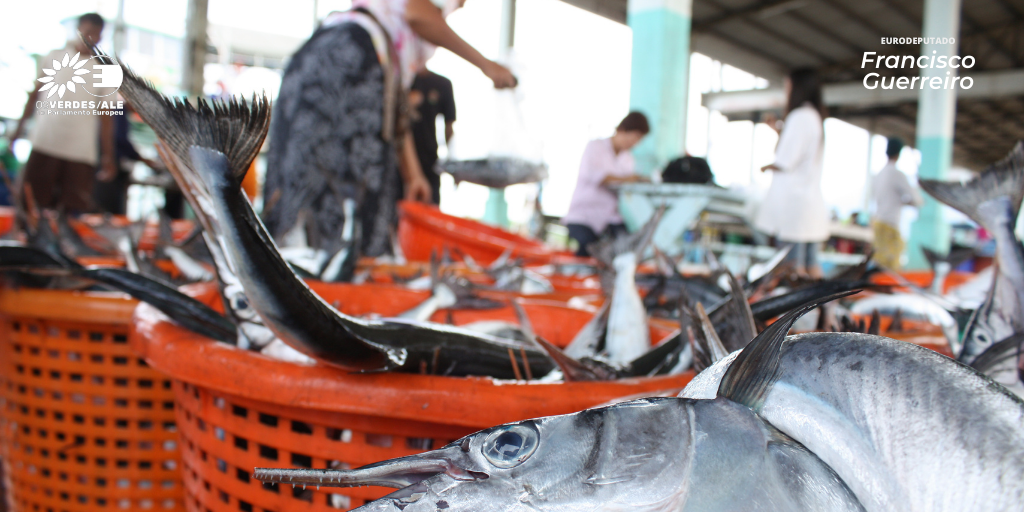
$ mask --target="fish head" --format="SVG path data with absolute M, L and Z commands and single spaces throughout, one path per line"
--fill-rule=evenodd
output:
M 399 487 L 397 491 L 357 509 L 362 512 L 478 511 L 597 510 L 658 510 L 680 498 L 689 469 L 692 440 L 688 400 L 648 398 L 562 416 L 555 416 L 500 425 L 465 437 L 437 450 L 372 464 L 354 470 L 325 472 L 322 482 L 304 481 L 308 484 L 355 486 L 372 485 Z M 276 481 L 294 482 L 285 477 Z

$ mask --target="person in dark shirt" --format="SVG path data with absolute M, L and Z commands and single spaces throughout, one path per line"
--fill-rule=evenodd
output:
M 114 124 L 114 139 L 115 161 L 118 171 L 113 175 L 105 175 L 101 169 L 97 169 L 96 181 L 93 186 L 93 199 L 96 207 L 99 212 L 121 215 L 126 214 L 127 198 L 127 191 L 130 184 L 131 171 L 133 163 L 139 161 L 154 169 L 159 168 L 157 163 L 140 155 L 129 138 L 130 124 L 129 117 L 133 111 L 126 103 L 125 108 L 115 115 L 111 116 Z
M 412 136 L 415 142 L 417 155 L 425 176 L 429 182 L 432 190 L 432 200 L 435 205 L 440 203 L 440 175 L 433 170 L 438 158 L 437 153 L 438 147 L 436 129 L 436 119 L 438 115 L 443 115 L 445 123 L 445 142 L 449 143 L 453 134 L 453 124 L 456 119 L 456 112 L 452 84 L 450 80 L 424 68 L 415 76 L 409 95 L 409 100 Z

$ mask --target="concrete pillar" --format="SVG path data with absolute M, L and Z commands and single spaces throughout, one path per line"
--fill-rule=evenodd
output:
M 508 65 L 514 45 L 515 19 L 516 9 L 516 0 L 502 0 L 501 20 L 499 30 L 499 60 Z M 509 223 L 507 211 L 508 207 L 504 190 L 491 188 L 487 199 L 483 221 L 490 224 L 502 227 L 508 227 Z
M 692 0 L 629 0 L 627 21 L 633 33 L 632 46 L 630 108 L 645 114 L 650 121 L 652 132 L 634 151 L 639 172 L 645 174 L 661 169 L 668 161 L 684 154 L 687 111 L 687 100 Z
M 202 95 L 204 83 L 204 68 L 207 52 L 208 0 L 188 0 L 186 23 L 186 30 L 184 42 L 184 57 L 181 89 L 188 97 L 193 98 Z
M 918 172 L 919 178 L 936 179 L 946 179 L 952 158 L 952 144 L 956 111 L 956 89 L 932 89 L 926 86 L 919 94 L 916 135 L 916 146 L 921 154 L 921 162 Z M 908 269 L 922 269 L 929 268 L 920 248 L 926 246 L 941 254 L 948 253 L 950 242 L 950 228 L 943 216 L 941 204 L 925 194 L 925 201 L 913 226 L 907 246 L 909 260 Z M 961 9 L 961 0 L 925 0 L 922 36 L 928 38 L 934 37 L 955 38 L 959 37 L 959 24 Z M 922 56 L 951 56 L 957 54 L 957 44 L 923 44 Z M 921 75 L 925 80 L 934 77 L 947 78 L 947 70 L 956 73 L 956 69 L 922 69 Z

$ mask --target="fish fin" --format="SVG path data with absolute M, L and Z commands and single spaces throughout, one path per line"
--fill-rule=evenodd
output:
M 867 328 L 866 333 L 873 335 L 880 335 L 881 327 L 881 315 L 879 310 L 877 308 L 872 312 L 870 320 L 870 324 Z
M 904 331 L 902 309 L 897 307 L 892 317 L 892 319 L 887 332 L 895 333 Z
M 696 361 L 700 361 L 700 370 L 710 367 L 716 362 L 729 354 L 718 335 L 702 304 L 698 302 L 695 309 L 688 309 L 688 313 L 692 323 L 691 327 L 692 331 L 691 340 L 695 363 L 695 371 L 698 365 Z
M 987 374 L 994 365 L 1008 357 L 1016 357 L 1019 361 L 1018 350 L 1024 342 L 1024 333 L 1017 333 L 992 345 L 974 359 L 969 365 L 980 373 Z
M 978 207 L 985 202 L 1001 197 L 1008 197 L 1012 210 L 1011 222 L 1015 224 L 1024 196 L 1024 142 L 1018 142 L 1009 155 L 966 183 L 919 180 L 921 188 L 939 201 L 963 213 L 979 224 L 988 228 L 986 220 L 978 211 Z
M 517 299 L 513 298 L 509 302 L 515 313 L 521 330 L 531 340 L 536 341 L 537 339 L 532 323 L 525 310 Z
M 935 251 L 928 247 L 922 245 L 921 250 L 924 256 L 933 272 L 935 271 L 935 267 L 937 263 L 941 262 L 944 258 Z
M 665 341 L 652 348 L 632 361 L 627 365 L 629 376 L 649 376 L 660 375 L 672 369 L 678 363 L 681 356 L 689 346 L 683 343 L 683 331 L 678 331 L 673 335 L 669 336 Z
M 598 367 L 586 364 L 565 354 L 562 350 L 541 338 L 535 337 L 535 341 L 551 358 L 563 373 L 564 380 L 568 382 L 573 381 L 598 381 L 615 379 L 615 375 L 609 375 L 602 371 L 603 369 Z
M 189 149 L 193 144 L 217 150 L 226 155 L 230 165 L 230 175 L 239 186 L 251 163 L 261 148 L 269 127 L 270 115 L 270 103 L 265 95 L 258 96 L 254 95 L 250 101 L 234 98 L 227 101 L 208 101 L 198 97 L 196 107 L 181 98 L 170 99 L 162 95 L 147 81 L 94 46 L 93 52 L 103 64 L 119 65 L 123 72 L 123 82 L 118 92 L 130 102 L 135 110 L 154 130 L 158 136 L 182 162 L 190 162 Z
M 825 303 L 857 293 L 860 290 L 843 292 L 815 299 L 787 313 L 764 330 L 741 351 L 722 377 L 717 395 L 747 406 L 756 411 L 760 409 L 768 392 L 778 378 L 781 353 L 786 336 L 796 320 L 811 310 Z
M 721 310 L 725 317 L 721 319 L 734 327 L 728 331 L 733 334 L 735 339 L 727 339 L 722 341 L 723 346 L 730 352 L 743 348 L 751 340 L 755 337 L 758 333 L 753 315 L 747 297 L 738 281 L 731 272 L 724 271 L 728 278 L 730 289 L 730 298 Z
M 596 355 L 601 340 L 607 328 L 608 317 L 610 309 L 610 301 L 605 301 L 595 315 L 584 326 L 574 337 L 572 341 L 565 347 L 565 352 L 573 357 L 583 357 Z
M 588 245 L 587 249 L 596 259 L 606 267 L 611 268 L 616 257 L 631 251 L 636 255 L 638 263 L 644 252 L 652 240 L 655 232 L 666 210 L 666 207 L 659 207 L 648 221 L 637 231 L 627 236 L 617 237 L 604 237 Z

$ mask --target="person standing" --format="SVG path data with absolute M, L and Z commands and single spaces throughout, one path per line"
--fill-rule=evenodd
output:
M 271 235 L 279 239 L 297 223 L 301 209 L 309 211 L 322 248 L 331 253 L 341 248 L 345 198 L 354 198 L 361 237 L 361 253 L 367 256 L 378 256 L 391 251 L 391 233 L 397 223 L 397 202 L 403 182 L 405 199 L 429 201 L 431 189 L 418 160 L 404 105 L 417 69 L 433 52 L 436 46 L 447 48 L 479 69 L 499 88 L 515 87 L 516 79 L 508 69 L 486 58 L 455 33 L 445 21 L 445 16 L 460 7 L 464 0 L 354 0 L 352 11 L 332 13 L 289 61 L 275 105 L 270 129 L 263 220 Z
M 786 259 L 794 266 L 797 273 L 820 279 L 822 274 L 818 259 L 819 246 L 830 238 L 829 217 L 821 187 L 823 167 L 824 139 L 823 121 L 824 113 L 820 86 L 814 70 L 798 69 L 792 72 L 784 84 L 788 100 L 785 120 L 781 129 L 771 120 L 767 123 L 780 133 L 773 163 L 763 166 L 762 172 L 772 171 L 772 182 L 755 218 L 754 227 L 769 236 L 774 236 L 778 245 L 791 247 Z
M 129 138 L 130 126 L 129 116 L 133 110 L 126 104 L 124 109 L 119 110 L 113 117 L 115 142 L 115 160 L 118 170 L 114 178 L 109 180 L 97 179 L 93 189 L 93 198 L 97 211 L 119 215 L 125 215 L 127 208 L 127 193 L 131 178 L 132 164 L 140 161 L 156 171 L 161 167 L 156 162 L 144 157 L 139 153 Z M 97 169 L 97 174 L 101 173 L 103 169 Z
M 65 47 L 51 51 L 41 60 L 38 76 L 47 82 L 37 80 L 37 86 L 30 95 L 22 116 L 10 137 L 12 143 L 22 136 L 26 122 L 35 115 L 35 124 L 30 137 L 32 150 L 22 173 L 23 184 L 29 185 L 39 208 L 62 209 L 71 214 L 91 211 L 94 205 L 92 195 L 94 180 L 109 181 L 115 179 L 118 171 L 114 152 L 114 123 L 111 115 L 93 115 L 93 109 L 83 109 L 64 116 L 51 110 L 36 114 L 36 101 L 87 102 L 102 100 L 86 91 L 81 82 L 71 80 L 75 75 L 69 63 L 73 60 L 89 59 L 92 55 L 90 47 L 99 43 L 105 20 L 97 14 L 88 12 L 79 18 L 77 28 L 82 37 L 68 41 Z M 104 149 L 101 161 L 97 139 Z M 94 61 L 90 60 L 84 67 L 92 68 Z M 72 88 L 65 83 L 81 84 Z
M 575 189 L 567 212 L 561 221 L 567 226 L 570 237 L 578 243 L 577 256 L 586 257 L 590 255 L 587 246 L 603 235 L 618 236 L 626 232 L 618 207 L 618 196 L 611 187 L 618 184 L 642 181 L 646 179 L 635 174 L 635 160 L 630 150 L 648 134 L 650 129 L 646 116 L 639 112 L 630 112 L 618 125 L 614 134 L 608 138 L 594 140 L 588 143 L 583 152 Z
M 434 170 L 438 159 L 438 146 L 436 128 L 436 120 L 439 115 L 443 116 L 445 129 L 445 143 L 449 145 L 454 132 L 453 125 L 456 119 L 456 111 L 452 84 L 450 80 L 423 67 L 413 81 L 409 97 L 411 128 L 419 163 L 427 180 L 430 184 L 432 202 L 436 205 L 440 203 L 440 175 Z
M 919 207 L 922 203 L 922 198 L 918 190 L 910 184 L 905 174 L 897 169 L 896 165 L 904 144 L 900 138 L 890 137 L 887 143 L 886 153 L 888 161 L 875 177 L 872 183 L 872 195 L 875 205 L 872 223 L 874 235 L 874 260 L 884 267 L 893 270 L 899 270 L 901 266 L 900 259 L 905 246 L 899 229 L 902 207 L 909 206 Z

